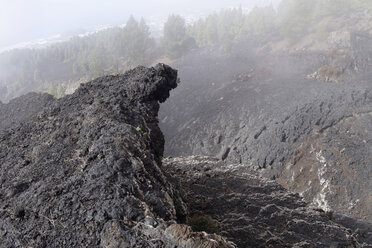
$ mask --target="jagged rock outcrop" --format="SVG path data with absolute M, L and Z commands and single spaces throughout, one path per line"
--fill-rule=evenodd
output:
M 298 194 L 290 193 L 274 181 L 262 178 L 258 174 L 257 169 L 241 164 L 228 164 L 219 160 L 206 157 L 194 157 L 169 158 L 165 159 L 164 164 L 165 169 L 171 176 L 173 182 L 179 185 L 192 214 L 206 214 L 212 216 L 220 224 L 220 234 L 235 242 L 240 247 L 328 247 L 370 247 L 372 243 L 372 224 L 364 223 L 358 223 L 359 229 L 352 225 L 352 221 L 346 221 L 346 227 L 336 221 L 342 219 L 341 215 L 334 214 L 309 207 Z
M 186 208 L 178 193 L 168 182 L 159 166 L 163 152 L 164 138 L 158 126 L 157 114 L 160 102 L 165 101 L 169 95 L 169 91 L 177 86 L 177 72 L 165 65 L 158 64 L 154 69 L 139 67 L 123 75 L 102 77 L 81 86 L 74 94 L 58 100 L 49 101 L 49 97 L 41 96 L 46 99 L 47 107 L 37 114 L 10 128 L 5 128 L 0 134 L 0 247 L 123 247 L 193 247 L 190 242 L 194 234 L 175 222 L 185 220 Z M 209 237 L 199 234 L 199 243 L 208 243 Z M 234 247 L 221 238 L 219 242 L 227 247 Z M 204 247 L 217 247 L 214 243 Z M 11 103 L 27 98 L 33 95 L 29 95 Z M 36 101 L 40 96 L 34 94 Z
M 339 211 L 372 221 L 371 199 L 372 183 L 370 179 L 372 175 L 371 154 L 372 147 L 370 116 L 372 112 L 372 91 L 369 74 L 354 75 L 350 80 L 337 84 L 306 80 L 306 75 L 325 62 L 321 54 L 303 53 L 288 55 L 254 55 L 243 51 L 239 55 L 233 54 L 231 60 L 220 59 L 214 55 L 203 54 L 203 59 L 185 58 L 180 65 L 182 82 L 180 86 L 161 110 L 161 125 L 167 141 L 165 150 L 167 155 L 174 156 L 203 155 L 217 157 L 230 162 L 260 166 L 262 174 L 269 178 L 275 178 L 287 188 L 303 194 L 306 199 L 317 207 Z M 208 58 L 214 61 L 207 64 Z M 245 75 L 237 78 L 233 75 Z M 266 72 L 260 76 L 261 70 Z
M 372 244 L 370 224 L 341 215 L 310 210 L 300 196 L 288 192 L 276 183 L 259 177 L 257 168 L 240 165 L 229 165 L 214 159 L 200 158 L 165 159 L 165 167 L 161 165 L 164 145 L 164 138 L 158 124 L 159 102 L 165 101 L 169 95 L 169 91 L 177 86 L 177 72 L 165 65 L 160 64 L 153 68 L 139 67 L 123 75 L 102 77 L 83 85 L 72 95 L 56 100 L 47 95 L 28 95 L 23 98 L 48 105 L 39 112 L 30 103 L 30 114 L 15 118 L 11 125 L 5 123 L 0 132 L 0 247 L 106 247 L 115 248 L 130 247 L 235 248 L 235 241 L 239 247 L 348 247 L 367 247 Z M 202 232 L 192 232 L 191 228 L 183 223 L 194 213 L 211 214 L 221 225 L 221 231 L 215 235 Z M 9 105 L 1 104 L 0 108 L 12 112 L 18 100 Z M 229 152 L 223 158 L 229 158 Z M 337 223 L 329 219 L 336 218 Z

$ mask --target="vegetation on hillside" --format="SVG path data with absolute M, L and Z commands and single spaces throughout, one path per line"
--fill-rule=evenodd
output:
M 200 215 L 196 214 L 187 220 L 187 225 L 189 225 L 195 233 L 196 232 L 201 232 L 214 233 L 218 233 L 220 228 L 218 226 L 216 221 L 212 219 L 213 218 L 208 215 Z
M 320 21 L 326 18 L 332 19 L 334 17 L 360 10 L 372 10 L 372 2 L 368 0 L 316 0 L 312 1 L 302 0 L 283 0 L 280 5 L 278 11 L 276 21 L 278 28 L 280 31 L 282 36 L 294 42 L 302 36 L 310 32 L 315 27 L 319 28 L 316 32 L 320 33 L 324 32 L 331 31 L 329 27 L 327 27 L 317 25 Z
M 164 34 L 161 43 L 161 45 L 164 49 L 166 55 L 171 58 L 177 58 L 187 53 L 191 49 L 196 47 L 195 40 L 190 35 L 186 33 L 186 24 L 185 19 L 178 15 L 170 15 L 167 21 L 164 25 Z
M 158 43 L 150 35 L 149 28 L 143 19 L 138 21 L 131 16 L 125 26 L 112 28 L 84 37 L 74 37 L 69 41 L 55 44 L 43 49 L 20 49 L 10 51 L 0 54 L 0 99 L 8 100 L 17 95 L 33 90 L 57 92 L 59 96 L 64 95 L 58 90 L 58 85 L 83 78 L 90 79 L 106 74 L 119 73 L 139 65 L 150 65 L 159 58 L 165 56 L 171 59 L 175 59 L 186 54 L 191 50 L 199 47 L 222 46 L 228 52 L 235 41 L 265 34 L 274 34 L 293 43 L 311 31 L 317 33 L 319 38 L 323 39 L 331 29 L 326 22 L 319 22 L 322 20 L 357 10 L 372 10 L 372 2 L 368 0 L 283 0 L 277 11 L 272 6 L 257 8 L 246 14 L 242 8 L 229 9 L 214 13 L 188 26 L 183 17 L 176 15 L 170 15 L 164 26 L 163 36 Z

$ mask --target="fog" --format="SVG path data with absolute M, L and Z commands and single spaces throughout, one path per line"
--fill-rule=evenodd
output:
M 233 80 L 239 74 L 248 79 L 252 76 L 251 70 L 257 69 L 256 77 L 261 78 L 273 70 L 275 57 L 280 68 L 276 68 L 280 75 L 301 72 L 301 78 L 339 82 L 349 69 L 366 67 L 365 61 L 370 61 L 368 52 L 354 53 L 369 46 L 367 41 L 360 45 L 355 45 L 355 39 L 351 39 L 351 33 L 344 30 L 365 30 L 367 39 L 372 22 L 372 2 L 365 0 L 346 1 L 342 0 L 325 1 L 319 0 L 310 1 L 302 0 L 249 0 L 207 1 L 185 0 L 132 1 L 106 0 L 108 1 L 38 0 L 31 1 L 21 0 L 8 1 L 0 0 L 0 99 L 3 103 L 31 91 L 46 92 L 58 98 L 71 93 L 82 83 L 104 75 L 123 73 L 139 65 L 150 66 L 160 62 L 168 64 L 182 71 L 180 66 L 185 58 L 194 59 L 195 64 L 203 65 L 216 54 L 221 57 L 221 61 L 231 59 L 231 67 L 224 68 L 231 76 L 224 81 Z M 318 55 L 310 56 L 311 63 L 301 61 L 302 68 L 296 71 L 283 54 L 297 54 L 300 58 L 305 52 L 322 54 L 327 60 L 318 60 Z M 246 68 L 246 63 L 241 62 L 242 58 L 252 59 L 252 54 L 257 54 L 256 62 L 263 61 L 266 57 L 270 58 L 265 62 Z M 234 71 L 239 65 L 243 65 L 242 71 Z
M 281 0 L 222 0 L 218 1 L 206 0 L 202 1 L 190 0 L 158 0 L 154 1 L 144 0 L 131 1 L 125 0 L 108 0 L 104 1 L 92 0 L 84 0 L 80 1 L 72 0 L 0 0 L 0 51 L 7 47 L 12 46 L 18 43 L 30 41 L 58 34 L 63 34 L 91 29 L 91 28 L 102 25 L 117 25 L 124 24 L 131 14 L 137 18 L 144 17 L 147 21 L 152 19 L 165 20 L 168 15 L 172 13 L 195 17 L 196 18 L 221 9 L 241 6 L 245 9 L 250 9 L 256 6 L 262 6 L 272 4 L 276 7 Z

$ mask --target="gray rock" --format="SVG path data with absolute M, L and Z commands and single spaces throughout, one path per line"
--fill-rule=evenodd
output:
M 204 54 L 187 58 L 177 65 L 181 70 L 182 83 L 160 110 L 161 127 L 167 140 L 165 150 L 166 156 L 178 156 L 201 155 L 216 157 L 234 163 L 243 163 L 248 166 L 255 165 L 260 166 L 261 174 L 271 179 L 276 179 L 288 189 L 303 194 L 307 201 L 313 202 L 316 207 L 338 211 L 371 221 L 372 217 L 371 201 L 372 183 L 370 179 L 372 175 L 371 154 L 371 135 L 372 91 L 369 72 L 361 72 L 339 83 L 328 83 L 309 80 L 305 77 L 321 65 L 329 63 L 322 53 L 302 52 L 290 54 L 257 53 L 252 55 L 251 51 L 240 50 L 238 54 L 220 57 L 214 54 Z M 325 154 L 326 163 L 332 168 L 322 174 L 321 169 L 325 165 L 316 158 L 319 153 Z M 207 64 L 209 58 L 214 62 Z M 318 177 L 318 170 L 323 176 Z M 330 182 L 326 188 L 325 182 Z
M 40 111 L 30 103 L 30 114 L 17 116 L 7 124 L 3 124 L 0 134 L 0 247 L 109 247 L 113 248 L 138 247 L 194 248 L 199 247 L 213 248 L 218 247 L 235 248 L 235 241 L 239 247 L 276 247 L 280 246 L 307 247 L 345 246 L 366 247 L 371 243 L 369 239 L 370 224 L 343 215 L 335 214 L 339 225 L 331 221 L 332 214 L 312 211 L 300 197 L 287 191 L 276 183 L 259 177 L 256 166 L 230 165 L 212 159 L 202 158 L 166 160 L 166 167 L 162 166 L 164 138 L 158 124 L 159 102 L 165 101 L 169 95 L 169 91 L 177 86 L 177 72 L 165 65 L 160 64 L 153 68 L 139 67 L 123 75 L 102 77 L 82 85 L 74 94 L 55 101 L 47 95 L 26 95 L 27 102 L 44 102 L 48 105 Z M 217 234 L 194 232 L 184 224 L 187 217 L 197 212 L 210 214 L 221 223 L 221 232 Z M 17 98 L 12 104 L 6 105 L 0 104 L 0 109 L 12 112 L 23 101 Z M 269 126 L 260 128 L 255 136 L 257 140 L 269 130 Z M 235 149 L 226 149 L 221 156 L 228 160 Z M 222 145 L 227 139 L 221 135 L 213 139 Z
M 158 64 L 154 69 L 139 67 L 123 75 L 102 77 L 81 86 L 73 95 L 55 101 L 47 101 L 48 106 L 40 112 L 17 125 L 4 129 L 0 135 L 0 247 L 176 247 L 164 235 L 166 228 L 177 221 L 185 218 L 186 208 L 178 193 L 169 183 L 160 168 L 161 158 L 163 154 L 164 138 L 158 126 L 157 114 L 160 102 L 164 102 L 169 95 L 169 91 L 177 86 L 177 72 L 165 65 Z M 27 95 L 37 101 L 40 95 Z
M 54 100 L 52 96 L 47 94 L 29 93 L 25 95 L 12 100 L 9 103 L 5 104 L 0 103 L 0 130 L 8 128 L 18 124 L 25 121 L 40 111 L 51 102 Z
M 290 193 L 274 181 L 260 177 L 256 169 L 242 164 L 231 164 L 207 157 L 192 156 L 188 157 L 168 158 L 164 160 L 164 167 L 174 182 L 181 188 L 190 211 L 190 214 L 209 215 L 219 222 L 220 228 L 219 234 L 225 236 L 240 247 L 356 247 L 370 247 L 372 243 L 372 225 L 366 222 L 359 221 L 337 214 L 333 215 L 310 207 L 305 202 L 298 194 Z

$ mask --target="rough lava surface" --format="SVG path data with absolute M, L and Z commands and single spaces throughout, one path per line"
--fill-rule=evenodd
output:
M 262 178 L 259 174 L 257 169 L 243 164 L 230 164 L 220 160 L 207 157 L 194 156 L 186 157 L 168 158 L 164 160 L 164 167 L 171 177 L 171 181 L 180 188 L 191 215 L 209 215 L 220 224 L 220 234 L 226 237 L 242 248 L 255 247 L 355 247 L 370 247 L 372 243 L 372 224 L 352 219 L 345 216 L 312 208 L 297 194 L 291 193 L 274 181 Z
M 51 102 L 55 99 L 51 95 L 47 94 L 29 93 L 25 95 L 14 99 L 9 102 L 10 103 L 4 104 L 0 103 L 0 130 L 8 128 L 18 124 L 26 120 L 40 111 Z
M 81 86 L 73 95 L 52 102 L 48 97 L 37 95 L 28 95 L 19 100 L 31 98 L 46 102 L 48 106 L 36 115 L 25 117 L 21 123 L 1 131 L 0 136 L 0 247 L 160 247 L 174 247 L 180 243 L 208 245 L 204 247 L 233 247 L 222 238 L 200 233 L 192 233 L 189 227 L 176 224 L 177 220 L 185 219 L 186 209 L 178 194 L 168 182 L 159 166 L 163 152 L 164 138 L 158 126 L 157 114 L 160 102 L 164 102 L 169 96 L 169 91 L 177 86 L 177 72 L 166 65 L 160 64 L 150 69 L 139 67 L 123 75 L 102 77 Z M 12 107 L 2 105 L 1 110 Z M 211 236 L 216 243 L 211 244 Z
M 169 91 L 177 86 L 177 72 L 166 65 L 160 64 L 153 68 L 138 67 L 123 75 L 102 77 L 83 85 L 72 95 L 56 100 L 47 95 L 30 94 L 0 107 L 2 113 L 12 113 L 24 103 L 21 99 L 26 99 L 31 113 L 18 115 L 9 114 L 0 131 L 0 247 L 49 247 L 94 247 L 117 248 L 137 247 L 180 248 L 291 247 L 371 247 L 372 225 L 345 216 L 308 207 L 301 197 L 286 190 L 274 181 L 261 178 L 256 167 L 239 164 L 230 164 L 214 159 L 199 157 L 165 159 L 162 166 L 164 138 L 158 124 L 159 102 L 165 101 L 169 95 Z M 187 219 L 197 213 L 212 215 L 220 227 L 219 233 L 194 232 L 185 223 Z M 44 102 L 47 106 L 38 113 L 37 102 Z
M 372 92 L 371 75 L 370 71 L 346 72 L 344 80 L 337 83 L 308 79 L 308 75 L 329 62 L 325 53 L 306 51 L 299 51 L 291 53 L 258 52 L 253 49 L 246 49 L 242 47 L 228 55 L 207 52 L 182 58 L 175 66 L 180 69 L 181 84 L 160 110 L 161 126 L 167 141 L 165 151 L 166 156 L 183 156 L 198 155 L 216 157 L 229 162 L 256 165 L 261 168 L 261 174 L 270 179 L 275 179 L 288 189 L 301 194 L 316 207 L 345 213 L 360 218 L 372 221 L 372 152 L 372 127 L 371 123 L 372 105 Z

